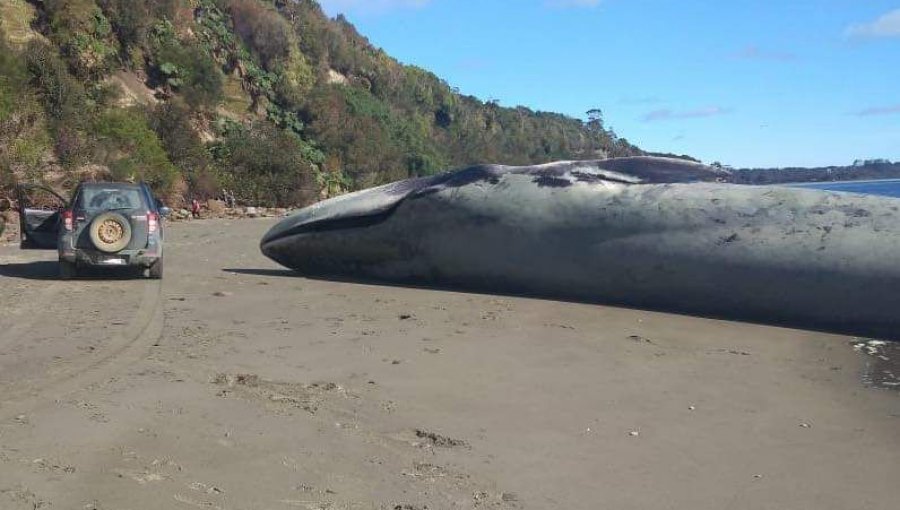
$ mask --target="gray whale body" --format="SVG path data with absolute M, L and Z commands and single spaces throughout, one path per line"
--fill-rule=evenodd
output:
M 720 170 L 668 158 L 637 157 L 594 161 L 565 162 L 525 167 L 477 166 L 439 176 L 408 180 L 327 200 L 286 217 L 262 238 L 262 253 L 281 264 L 305 275 L 541 296 L 797 327 L 886 339 L 900 338 L 900 199 L 802 189 L 724 184 Z

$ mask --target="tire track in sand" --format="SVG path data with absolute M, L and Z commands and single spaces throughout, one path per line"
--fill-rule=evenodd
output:
M 51 299 L 61 288 L 60 284 L 56 282 L 47 282 L 33 299 L 23 303 L 20 309 L 14 311 L 8 310 L 3 314 L 9 317 L 16 316 L 22 318 L 19 320 L 15 320 L 12 326 L 0 335 L 0 350 L 13 345 L 19 340 L 23 333 L 27 332 L 37 321 L 42 315 L 39 311 L 47 309 L 47 304 Z
M 154 343 L 161 337 L 164 324 L 162 302 L 162 286 L 160 281 L 148 281 L 144 286 L 138 309 L 123 332 L 116 335 L 99 355 L 80 363 L 74 363 L 65 370 L 17 392 L 5 393 L 0 397 L 0 422 L 8 421 L 14 417 L 28 412 L 42 405 L 54 402 L 69 394 L 76 392 L 105 379 L 132 363 L 140 360 Z

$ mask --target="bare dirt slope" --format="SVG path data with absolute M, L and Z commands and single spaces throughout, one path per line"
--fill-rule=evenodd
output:
M 897 393 L 866 388 L 859 382 L 864 360 L 845 337 L 577 304 L 310 280 L 289 276 L 259 254 L 256 242 L 272 221 L 200 222 L 170 226 L 166 280 L 162 282 L 100 278 L 66 282 L 55 280 L 53 254 L 23 253 L 12 247 L 0 248 L 0 509 L 393 509 L 554 508 L 577 509 L 895 509 L 900 495 L 900 400 Z

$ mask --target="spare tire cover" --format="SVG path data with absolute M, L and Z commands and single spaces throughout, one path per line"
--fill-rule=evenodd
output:
M 132 229 L 129 220 L 121 214 L 110 212 L 106 212 L 95 217 L 92 221 L 89 230 L 90 238 L 93 245 L 99 250 L 106 253 L 114 253 L 122 250 L 128 246 L 132 237 Z

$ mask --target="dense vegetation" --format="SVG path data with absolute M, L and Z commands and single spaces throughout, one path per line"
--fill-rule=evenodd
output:
M 732 182 L 740 184 L 753 184 L 757 185 L 802 182 L 824 182 L 885 179 L 900 179 L 900 162 L 893 163 L 883 159 L 858 160 L 851 166 L 838 166 L 811 168 L 740 169 L 732 171 Z
M 587 122 L 521 107 L 511 109 L 463 95 L 426 70 L 401 64 L 370 44 L 345 18 L 329 19 L 314 0 L 28 0 L 4 0 L 1 28 L 31 26 L 29 37 L 0 35 L 0 192 L 18 180 L 43 181 L 64 187 L 84 178 L 144 179 L 167 196 L 210 196 L 227 187 L 245 200 L 267 205 L 305 203 L 322 196 L 475 163 L 527 164 L 553 160 L 637 154 L 641 151 L 603 126 L 602 113 L 593 109 Z

